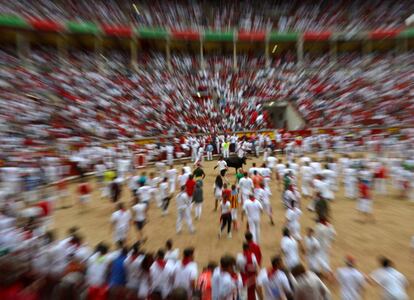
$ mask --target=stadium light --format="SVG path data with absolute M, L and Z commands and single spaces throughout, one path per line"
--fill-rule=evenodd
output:
M 132 4 L 133 7 L 135 11 L 139 16 L 140 14 L 140 13 L 136 5 L 137 4 Z
M 272 53 L 275 53 L 278 46 L 279 45 L 275 45 L 272 50 Z

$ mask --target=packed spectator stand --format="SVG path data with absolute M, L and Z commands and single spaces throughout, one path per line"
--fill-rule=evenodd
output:
M 274 29 L 281 32 L 310 30 L 315 31 L 327 30 L 344 31 L 360 31 L 379 28 L 391 28 L 400 27 L 404 24 L 404 20 L 414 11 L 414 4 L 410 1 L 373 0 L 367 1 L 362 0 L 354 1 L 299 1 L 260 1 L 259 3 L 250 1 L 174 1 L 170 2 L 162 1 L 98 1 L 52 1 L 26 1 L 1 1 L 0 13 L 5 14 L 19 15 L 30 18 L 44 18 L 52 20 L 96 21 L 113 24 L 132 24 L 141 26 L 174 28 L 227 30 L 235 28 L 248 31 L 256 31 Z

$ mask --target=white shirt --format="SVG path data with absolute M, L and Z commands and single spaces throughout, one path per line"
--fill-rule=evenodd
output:
M 214 271 L 212 277 L 212 300 L 233 300 L 237 298 L 238 291 L 242 286 L 242 281 L 239 275 L 237 280 L 234 280 L 231 275 L 227 272 L 223 272 L 218 266 Z
M 116 210 L 111 216 L 111 222 L 114 223 L 115 227 L 115 231 L 123 231 L 128 230 L 129 226 L 130 218 L 131 220 L 131 215 L 130 211 L 126 210 Z
M 191 203 L 191 199 L 190 198 L 186 192 L 179 192 L 181 193 L 177 194 L 176 199 L 177 209 L 183 209 L 189 207 L 190 207 Z
M 189 177 L 189 173 L 184 173 L 186 174 L 179 175 L 178 180 L 180 187 L 185 185 Z
M 192 172 L 191 167 L 189 166 L 184 166 L 183 168 L 186 174 L 191 174 Z
M 137 193 L 139 197 L 139 199 L 143 202 L 149 202 L 151 198 L 151 187 L 147 185 L 146 185 L 139 187 Z
M 230 201 L 226 201 L 225 204 L 222 200 L 220 204 L 221 208 L 221 214 L 225 214 L 230 213 L 231 209 L 231 205 Z
M 112 260 L 111 260 L 110 256 L 106 255 L 102 256 L 98 253 L 96 253 L 89 258 L 87 264 L 88 265 L 87 270 L 86 279 L 89 286 L 102 286 L 106 281 L 106 272 L 108 267 Z
M 276 169 L 278 174 L 280 175 L 278 176 L 283 176 L 284 174 L 284 173 L 286 166 L 284 164 L 280 163 L 276 165 Z
M 129 288 L 138 289 L 140 281 L 140 272 L 141 272 L 140 268 L 142 261 L 143 260 L 145 256 L 144 255 L 140 255 L 135 258 L 135 259 L 130 255 L 129 254 L 124 262 L 124 264 L 126 272 L 127 281 L 126 286 Z
M 383 289 L 383 300 L 392 300 L 396 299 L 401 300 L 407 300 L 409 299 L 406 293 L 405 289 L 408 284 L 407 280 L 404 275 L 399 272 L 391 267 L 386 268 L 380 268 L 372 272 L 370 275 L 376 283 L 377 282 Z
M 166 171 L 166 175 L 169 181 L 171 182 L 175 182 L 177 177 L 177 170 L 175 169 L 170 169 Z
M 313 169 L 314 173 L 315 174 L 319 173 L 321 170 L 321 164 L 318 162 L 312 162 L 309 164 L 312 169 Z
M 168 182 L 162 182 L 159 187 L 159 188 L 161 199 L 164 199 L 168 197 L 168 189 L 169 185 Z
M 269 156 L 266 161 L 267 165 L 267 167 L 273 169 L 275 166 L 277 162 L 277 159 L 275 157 L 271 156 Z
M 147 205 L 149 204 L 143 203 L 138 203 L 132 207 L 132 209 L 135 215 L 135 220 L 141 222 L 145 220 L 146 220 L 146 215 Z
M 293 208 L 288 208 L 286 211 L 286 219 L 288 220 L 289 224 L 288 226 L 296 226 L 300 225 L 299 222 L 300 217 L 302 213 L 302 212 L 299 208 L 295 207 L 292 209 Z
M 226 161 L 222 160 L 219 160 L 217 163 L 217 165 L 220 171 L 227 169 L 227 165 Z
M 310 270 L 320 272 L 320 263 L 319 259 L 320 245 L 318 240 L 313 236 L 309 237 L 310 236 L 305 236 L 304 240 L 304 244 L 306 252 L 307 262 L 308 260 L 308 266 Z
M 252 191 L 254 186 L 253 183 L 252 179 L 244 177 L 239 180 L 239 187 L 242 192 L 243 193 L 247 194 L 251 192 Z
M 170 292 L 172 288 L 171 283 L 173 279 L 175 263 L 170 261 L 166 263 L 163 269 L 155 260 L 150 269 L 151 279 L 151 291 L 160 291 L 162 294 L 162 298 L 166 298 Z
M 134 176 L 130 178 L 129 183 L 129 188 L 132 190 L 136 190 L 138 187 L 138 181 L 140 177 L 141 176 Z
M 302 165 L 300 172 L 302 176 L 302 180 L 311 180 L 313 176 L 313 169 L 309 166 L 305 166 L 307 165 L 303 166 Z
M 313 180 L 313 184 L 316 190 L 319 191 L 319 192 L 323 198 L 328 199 L 333 199 L 333 193 L 330 189 L 329 183 L 327 181 L 323 181 L 318 179 L 314 179 L 316 180 Z
M 259 170 L 259 174 L 260 174 L 264 177 L 270 177 L 271 175 L 271 169 L 269 168 L 260 168 Z
M 258 275 L 257 280 L 257 285 L 261 286 L 263 290 L 264 295 L 264 299 L 269 300 L 280 300 L 285 299 L 285 292 L 292 293 L 289 283 L 288 279 L 286 275 L 283 271 L 279 270 L 272 274 L 269 274 L 268 270 L 262 269 Z
M 243 209 L 247 216 L 248 220 L 256 221 L 260 221 L 261 211 L 262 213 L 263 208 L 260 202 L 256 200 L 254 201 L 250 200 L 252 199 L 248 199 L 244 202 Z
M 362 288 L 365 283 L 364 275 L 356 269 L 351 267 L 338 268 L 336 273 L 336 277 L 341 287 L 341 300 L 360 300 L 361 298 L 360 294 Z
M 330 248 L 331 244 L 335 237 L 336 233 L 336 232 L 332 225 L 328 223 L 327 225 L 326 225 L 319 223 L 315 226 L 315 235 L 316 239 L 320 242 L 321 249 L 325 250 Z
M 281 248 L 283 252 L 285 258 L 285 262 L 286 266 L 290 269 L 294 267 L 300 263 L 300 260 L 298 250 L 298 246 L 297 241 L 293 238 L 284 236 L 281 240 Z
M 191 262 L 184 266 L 183 266 L 181 261 L 178 261 L 175 266 L 174 269 L 174 275 L 173 286 L 174 288 L 181 287 L 187 290 L 188 295 L 192 295 L 192 290 L 191 281 L 196 281 L 198 276 L 198 268 L 196 263 L 195 262 Z

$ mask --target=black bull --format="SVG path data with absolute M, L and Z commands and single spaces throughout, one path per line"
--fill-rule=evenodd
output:
M 228 168 L 235 168 L 237 172 L 237 169 L 242 168 L 243 165 L 246 165 L 246 157 L 241 158 L 237 157 L 232 157 L 224 159 L 226 161 Z

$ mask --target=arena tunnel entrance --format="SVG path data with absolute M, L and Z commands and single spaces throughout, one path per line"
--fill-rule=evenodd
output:
M 305 125 L 305 121 L 296 109 L 289 102 L 285 101 L 271 101 L 266 103 L 264 107 L 268 112 L 269 116 L 272 121 L 274 128 L 279 129 L 295 130 L 302 129 Z

